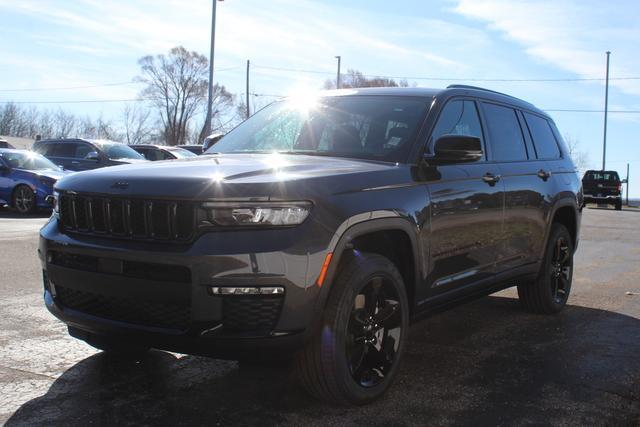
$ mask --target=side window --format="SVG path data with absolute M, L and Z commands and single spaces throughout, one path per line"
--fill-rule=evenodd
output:
M 483 103 L 483 108 L 485 113 L 492 151 L 493 160 L 500 161 L 514 161 L 527 159 L 527 154 L 521 128 L 519 124 L 515 110 L 511 108 L 488 103 Z
M 56 143 L 49 146 L 54 150 L 50 155 L 57 157 L 74 157 L 76 148 L 76 144 L 70 143 Z
M 431 136 L 432 143 L 440 137 L 447 134 L 474 136 L 482 139 L 482 130 L 475 102 L 467 100 L 454 100 L 445 105 L 439 117 Z
M 159 158 L 159 160 L 169 160 L 174 159 L 173 155 L 168 151 L 160 150 L 158 150 Z
M 53 156 L 54 154 L 54 149 L 55 145 L 53 144 L 43 144 L 36 149 L 36 152 L 45 156 Z
M 557 142 L 550 126 L 547 120 L 543 118 L 525 112 L 524 115 L 531 137 L 533 141 L 538 158 L 543 159 L 555 159 L 560 157 L 560 153 Z
M 80 159 L 84 159 L 87 155 L 89 153 L 96 150 L 94 148 L 87 144 L 82 143 L 78 143 L 77 145 L 76 143 L 76 149 L 74 155 L 74 157 Z

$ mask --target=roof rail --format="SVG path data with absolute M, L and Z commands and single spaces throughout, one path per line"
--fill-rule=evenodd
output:
M 447 85 L 447 89 L 469 89 L 483 91 L 492 93 L 512 98 L 536 108 L 533 104 L 511 95 L 496 91 L 480 87 L 470 85 L 456 84 Z

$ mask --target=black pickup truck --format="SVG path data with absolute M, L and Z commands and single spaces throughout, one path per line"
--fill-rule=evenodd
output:
M 605 171 L 587 170 L 582 180 L 584 196 L 584 204 L 590 203 L 607 204 L 614 205 L 616 210 L 622 210 L 622 183 L 616 171 Z

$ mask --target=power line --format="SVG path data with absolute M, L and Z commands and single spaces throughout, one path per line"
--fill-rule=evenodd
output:
M 604 81 L 606 78 L 456 78 L 428 76 L 395 76 L 372 74 L 362 74 L 362 76 L 371 78 L 372 77 L 406 80 L 452 81 L 494 82 L 569 82 L 592 81 Z M 258 65 L 252 67 L 257 68 L 291 72 L 307 73 L 327 75 L 333 75 L 334 71 L 327 71 L 281 67 Z M 634 76 L 630 77 L 623 77 L 611 78 L 608 80 L 640 80 L 640 77 Z
M 60 87 L 38 88 L 32 88 L 10 89 L 0 89 L 0 92 L 24 92 L 47 91 L 65 90 L 84 89 L 101 87 L 116 86 L 138 84 L 141 82 L 128 81 L 130 82 L 119 82 L 98 84 L 90 85 L 78 86 Z

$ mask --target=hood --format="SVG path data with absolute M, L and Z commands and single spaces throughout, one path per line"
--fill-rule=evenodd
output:
M 69 174 L 69 171 L 61 171 L 47 170 L 43 170 L 41 171 L 35 171 L 35 172 L 39 177 L 43 177 L 50 178 L 56 181 Z
M 343 186 L 378 185 L 391 185 L 389 177 L 382 177 L 399 169 L 397 164 L 330 157 L 298 155 L 262 154 L 218 154 L 166 161 L 147 162 L 143 164 L 116 166 L 72 174 L 59 181 L 55 188 L 80 192 L 109 194 L 197 199 L 224 197 L 273 197 L 297 195 L 318 191 L 336 192 L 345 190 Z M 343 178 L 348 174 L 355 175 L 353 180 Z M 367 174 L 366 179 L 355 179 L 363 174 Z

